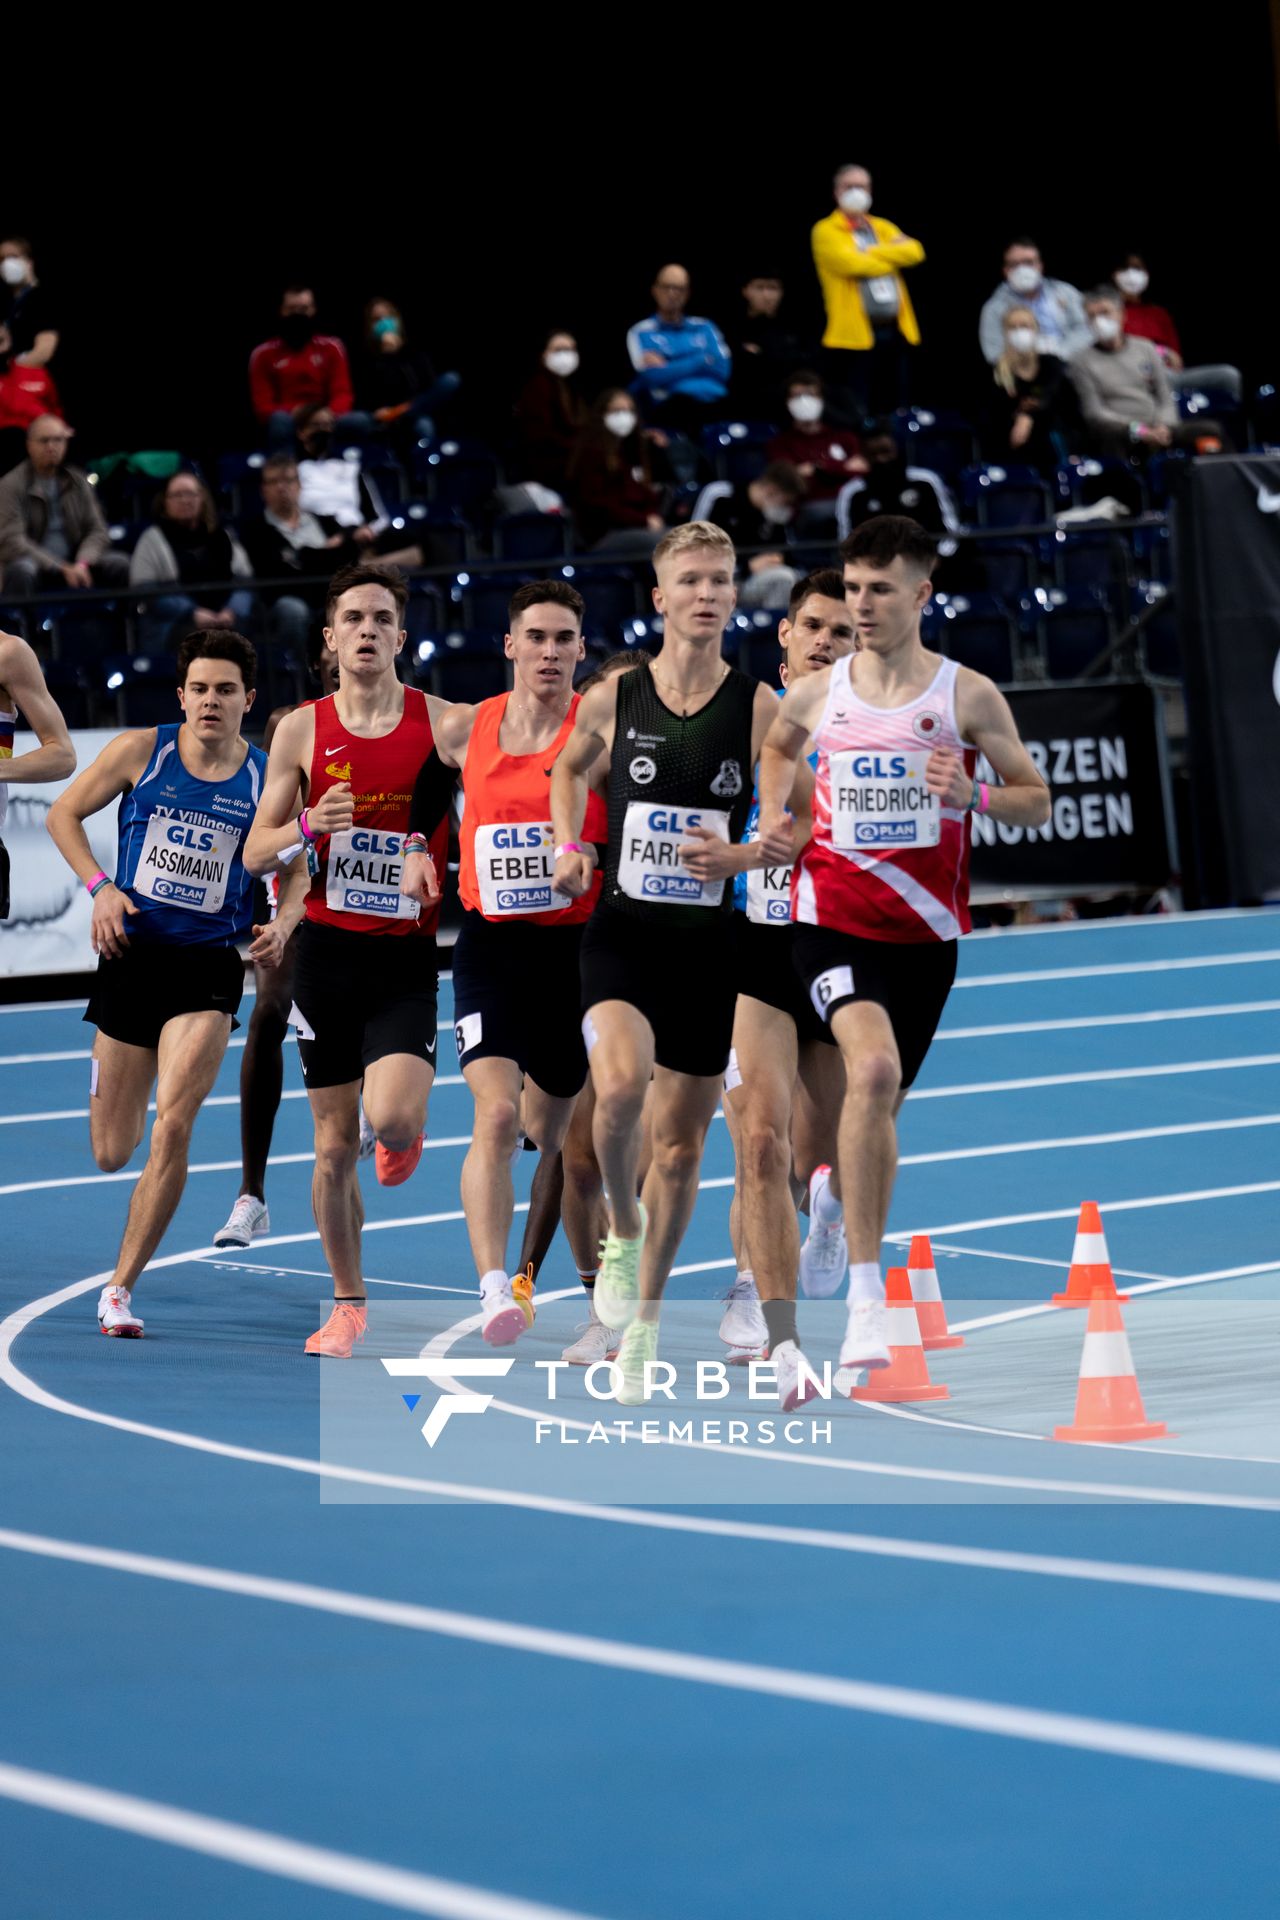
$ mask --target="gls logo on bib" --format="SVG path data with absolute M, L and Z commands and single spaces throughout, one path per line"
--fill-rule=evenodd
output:
M 719 771 L 710 784 L 710 791 L 719 798 L 733 798 L 741 793 L 743 785 L 740 763 L 735 759 L 726 759 L 721 764 Z

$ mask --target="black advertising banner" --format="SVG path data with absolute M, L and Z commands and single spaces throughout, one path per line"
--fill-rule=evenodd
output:
M 1159 888 L 1171 878 L 1172 862 L 1157 695 L 1145 683 L 1134 681 L 1005 689 L 1023 742 L 1051 789 L 1051 821 L 1039 829 L 1017 828 L 974 814 L 971 871 L 974 888 L 1049 889 L 1070 895 L 1117 888 Z M 980 777 L 993 777 L 983 762 Z
M 1250 904 L 1280 897 L 1280 622 L 1280 457 L 1252 455 L 1193 460 L 1180 486 L 1176 509 L 1177 599 L 1186 682 L 1199 864 L 1207 904 Z

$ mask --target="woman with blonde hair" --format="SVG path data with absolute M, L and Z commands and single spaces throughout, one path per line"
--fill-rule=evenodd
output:
M 990 396 L 986 451 L 989 461 L 1029 465 L 1050 476 L 1065 460 L 1078 436 L 1079 418 L 1074 390 L 1061 357 L 1039 352 L 1036 317 L 1031 307 L 1014 305 L 1003 314 L 1003 346 L 992 370 L 995 392 Z

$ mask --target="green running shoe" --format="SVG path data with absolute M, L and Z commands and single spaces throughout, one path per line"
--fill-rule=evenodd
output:
M 645 1208 L 640 1204 L 641 1234 L 634 1240 L 623 1239 L 610 1230 L 601 1246 L 601 1264 L 593 1290 L 597 1314 L 606 1326 L 619 1330 L 627 1327 L 634 1319 L 639 1299 L 639 1266 L 647 1225 Z
M 645 1384 L 644 1363 L 657 1361 L 658 1322 L 636 1319 L 631 1322 L 623 1337 L 615 1364 L 622 1376 L 615 1397 L 618 1404 L 631 1406 L 645 1404 L 649 1397 Z

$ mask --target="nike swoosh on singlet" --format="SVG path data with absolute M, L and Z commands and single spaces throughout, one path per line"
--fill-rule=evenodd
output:
M 341 743 L 338 749 L 325 749 L 324 752 L 326 756 L 345 750 L 345 743 Z

